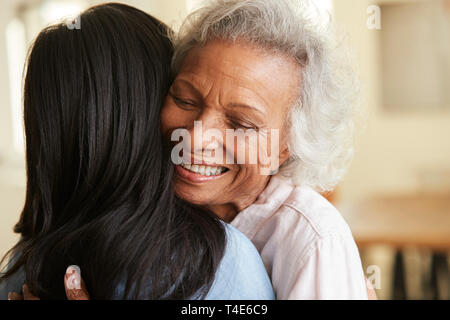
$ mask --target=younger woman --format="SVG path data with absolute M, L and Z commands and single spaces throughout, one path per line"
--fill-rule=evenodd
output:
M 19 291 L 25 281 L 32 294 L 42 299 L 62 299 L 66 298 L 63 279 L 68 265 L 79 265 L 91 299 L 270 299 L 274 297 L 270 282 L 260 257 L 250 241 L 234 228 L 221 222 L 211 213 L 183 202 L 174 196 L 171 185 L 173 168 L 160 131 L 160 109 L 171 82 L 170 69 L 172 46 L 167 37 L 167 27 L 154 18 L 134 8 L 119 4 L 106 4 L 88 9 L 80 15 L 81 29 L 69 29 L 64 23 L 49 27 L 39 34 L 33 46 L 28 60 L 24 92 L 24 117 L 26 138 L 27 184 L 26 200 L 22 214 L 13 231 L 21 235 L 20 241 L 9 251 L 10 264 L 0 278 L 0 298 L 6 299 L 9 291 Z

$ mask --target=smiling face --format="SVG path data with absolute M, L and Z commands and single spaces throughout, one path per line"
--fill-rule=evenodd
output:
M 279 140 L 278 164 L 281 165 L 289 156 L 286 141 L 287 130 L 286 121 L 291 106 L 298 97 L 300 66 L 292 59 L 281 54 L 275 54 L 247 44 L 217 40 L 208 43 L 204 46 L 193 48 L 187 55 L 179 72 L 170 89 L 161 113 L 161 125 L 163 134 L 170 140 L 172 132 L 177 129 L 187 129 L 192 139 L 192 146 L 190 154 L 183 154 L 183 158 L 204 159 L 201 165 L 177 165 L 174 186 L 177 195 L 189 202 L 209 208 L 225 221 L 229 221 L 240 211 L 255 201 L 260 192 L 264 189 L 271 176 L 261 174 L 262 163 L 259 158 L 255 163 L 249 160 L 249 150 L 255 150 L 255 144 L 269 146 L 272 141 L 278 140 L 271 129 L 278 130 Z M 242 144 L 236 139 L 234 144 L 228 142 L 225 137 L 225 132 L 230 129 L 255 130 L 257 141 L 247 138 Z M 222 141 L 203 138 L 203 141 L 195 146 L 193 141 L 198 138 L 198 133 L 194 134 L 194 121 L 201 121 L 202 132 L 212 129 L 223 134 Z M 212 144 L 223 151 L 223 160 L 207 161 L 206 154 L 210 158 L 214 151 L 210 150 Z M 237 159 L 239 154 L 245 154 L 245 163 L 241 164 Z M 232 164 L 224 158 L 228 155 L 235 159 Z M 271 166 L 271 170 L 278 168 Z

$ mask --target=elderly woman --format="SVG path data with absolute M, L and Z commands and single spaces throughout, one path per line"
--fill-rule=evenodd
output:
M 80 15 L 84 27 L 76 31 L 68 29 L 65 22 L 52 25 L 41 31 L 30 50 L 24 84 L 24 123 L 27 141 L 27 195 L 21 217 L 14 230 L 22 236 L 1 262 L 8 261 L 6 268 L 0 268 L 0 299 L 21 299 L 21 290 L 26 300 L 33 294 L 42 299 L 167 299 L 270 299 L 274 297 L 271 283 L 259 254 L 250 241 L 235 228 L 222 222 L 212 213 L 175 198 L 172 186 L 173 167 L 159 127 L 161 108 L 172 80 L 170 66 L 173 49 L 166 26 L 156 19 L 133 7 L 112 3 L 89 8 Z M 84 287 L 80 277 L 81 271 L 86 282 Z M 81 268 L 66 266 L 76 264 Z M 87 287 L 90 295 L 83 293 Z M 26 278 L 27 286 L 21 287 Z
M 168 140 L 173 140 L 173 133 L 182 130 L 189 132 L 192 140 L 189 149 L 183 149 L 182 162 L 175 167 L 174 188 L 178 196 L 191 203 L 201 206 L 242 231 L 258 249 L 272 282 L 277 299 L 367 299 L 366 283 L 358 251 L 349 228 L 339 213 L 319 192 L 330 190 L 341 180 L 352 154 L 352 103 L 357 91 L 357 84 L 349 67 L 327 31 L 309 15 L 309 8 L 301 1 L 296 1 L 294 7 L 286 0 L 217 0 L 190 15 L 174 39 L 175 49 L 173 68 L 176 76 L 161 112 L 161 129 Z M 260 174 L 268 163 L 249 161 L 248 152 L 255 146 L 251 139 L 236 145 L 224 139 L 212 143 L 208 138 L 198 141 L 199 135 L 195 132 L 197 121 L 201 121 L 201 130 L 213 129 L 223 134 L 240 129 L 256 132 L 260 142 L 278 142 L 277 160 L 269 163 L 269 171 L 279 172 L 275 175 Z M 210 155 L 218 150 L 217 145 L 224 155 L 232 155 L 237 161 L 210 161 Z M 237 159 L 241 151 L 246 151 L 244 162 Z
M 276 129 L 279 133 L 278 167 L 279 173 L 273 176 L 260 174 L 261 163 L 230 164 L 206 161 L 203 155 L 211 151 L 208 140 L 191 148 L 190 154 L 183 154 L 184 162 L 176 167 L 175 190 L 178 195 L 189 202 L 203 206 L 242 231 L 254 244 L 262 256 L 278 299 L 367 299 L 366 283 L 357 247 L 348 226 L 340 214 L 319 192 L 330 190 L 341 180 L 352 154 L 352 101 L 357 92 L 357 86 L 351 69 L 325 29 L 309 15 L 309 8 L 298 1 L 293 5 L 287 1 L 257 0 L 216 0 L 211 4 L 196 11 L 187 18 L 175 40 L 174 70 L 177 75 L 166 99 L 161 116 L 162 130 L 169 140 L 174 130 L 182 128 L 188 130 L 194 140 L 199 136 L 194 133 L 194 121 L 201 121 L 203 131 L 214 128 L 224 133 L 231 129 L 252 129 L 261 135 L 267 135 L 267 129 Z M 223 153 L 236 155 L 238 149 L 223 142 Z

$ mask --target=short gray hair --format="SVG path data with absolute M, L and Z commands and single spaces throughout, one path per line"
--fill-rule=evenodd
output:
M 301 84 L 298 101 L 294 103 L 288 119 L 289 131 L 288 144 L 291 157 L 280 169 L 282 174 L 291 176 L 296 184 L 309 186 L 319 191 L 329 191 L 341 180 L 353 156 L 353 111 L 360 86 L 353 70 L 349 55 L 342 45 L 338 45 L 331 28 L 324 25 L 318 18 L 313 5 L 308 0 L 298 0 L 294 2 L 287 0 L 214 0 L 205 6 L 191 13 L 181 25 L 179 33 L 174 35 L 175 51 L 173 61 L 173 71 L 177 73 L 190 49 L 216 39 L 236 41 L 243 40 L 265 49 L 283 53 L 296 59 L 301 67 Z

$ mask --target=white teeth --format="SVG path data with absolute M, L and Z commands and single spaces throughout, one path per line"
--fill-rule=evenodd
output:
M 202 175 L 208 176 L 212 176 L 221 174 L 227 168 L 221 167 L 204 166 L 200 165 L 182 164 L 181 165 L 181 166 L 188 170 L 192 172 L 198 173 Z

